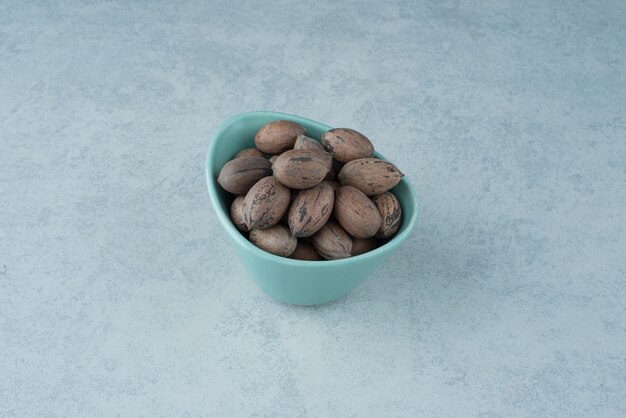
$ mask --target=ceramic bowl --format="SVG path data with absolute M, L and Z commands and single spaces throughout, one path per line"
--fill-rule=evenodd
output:
M 234 196 L 222 189 L 217 182 L 220 169 L 239 151 L 245 148 L 254 147 L 254 136 L 259 128 L 270 121 L 282 119 L 294 121 L 305 127 L 308 136 L 318 139 L 330 126 L 303 117 L 277 112 L 260 111 L 240 114 L 225 121 L 214 136 L 209 146 L 206 163 L 206 180 L 210 197 L 220 223 L 243 266 L 258 286 L 269 296 L 284 303 L 303 305 L 323 304 L 345 296 L 368 276 L 406 240 L 414 229 L 418 215 L 417 197 L 405 176 L 392 191 L 400 202 L 402 210 L 402 222 L 398 232 L 392 239 L 377 249 L 361 255 L 345 259 L 328 261 L 304 261 L 285 258 L 268 253 L 254 246 L 232 223 L 229 216 L 230 206 Z M 377 280 L 385 280 L 385 276 L 382 272 L 378 274 Z M 376 153 L 376 157 L 385 159 L 381 154 Z

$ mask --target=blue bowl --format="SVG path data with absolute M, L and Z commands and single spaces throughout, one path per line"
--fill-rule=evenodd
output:
M 403 178 L 392 191 L 399 200 L 402 210 L 402 222 L 398 232 L 393 238 L 379 248 L 361 255 L 344 259 L 328 261 L 302 261 L 275 256 L 256 247 L 240 232 L 234 226 L 230 218 L 230 205 L 234 197 L 221 188 L 217 182 L 220 170 L 239 151 L 245 148 L 254 147 L 254 137 L 258 129 L 265 124 L 274 120 L 290 120 L 298 123 L 306 128 L 308 136 L 318 139 L 332 127 L 303 117 L 277 112 L 259 111 L 239 114 L 225 121 L 214 136 L 209 147 L 206 162 L 206 180 L 210 197 L 218 218 L 243 266 L 256 283 L 266 294 L 279 301 L 290 304 L 307 305 L 323 304 L 343 297 L 353 289 L 369 275 L 405 241 L 414 229 L 418 215 L 417 198 L 407 179 Z M 386 159 L 381 155 L 376 152 L 376 157 Z

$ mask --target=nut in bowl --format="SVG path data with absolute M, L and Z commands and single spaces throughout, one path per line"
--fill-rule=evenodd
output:
M 418 215 L 417 198 L 407 179 L 380 154 L 370 150 L 371 145 L 362 134 L 357 135 L 350 129 L 349 148 L 342 151 L 342 130 L 334 130 L 325 149 L 350 164 L 344 176 L 338 170 L 340 185 L 328 180 L 328 159 L 323 150 L 315 147 L 299 148 L 291 152 L 300 134 L 317 141 L 334 128 L 306 118 L 277 112 L 251 112 L 238 115 L 224 122 L 210 143 L 206 165 L 206 178 L 209 194 L 218 218 L 243 266 L 261 289 L 272 298 L 285 303 L 307 305 L 327 303 L 345 296 L 370 274 L 406 240 L 414 228 Z M 393 229 L 385 226 L 387 213 L 377 218 L 374 211 L 383 207 L 382 202 L 367 204 L 368 218 L 377 220 L 376 228 L 366 228 L 362 220 L 353 220 L 354 207 L 339 209 L 339 217 L 333 217 L 324 205 L 310 205 L 311 211 L 307 212 L 307 202 L 315 202 L 316 195 L 327 196 L 331 187 L 335 192 L 335 198 L 324 197 L 325 202 L 336 201 L 338 186 L 349 187 L 340 191 L 341 201 L 351 205 L 366 204 L 365 200 L 388 191 L 396 198 L 386 205 L 399 203 L 401 220 L 394 219 Z M 333 230 L 338 239 L 352 240 L 345 227 L 360 236 L 353 239 L 360 244 L 359 251 L 330 251 L 324 242 Z M 280 221 L 289 218 L 288 199 L 306 216 L 311 216 L 316 225 L 305 228 L 297 224 L 295 214 L 291 214 L 293 231 Z M 249 150 L 240 155 L 243 150 L 257 147 L 254 142 L 260 132 L 262 149 L 274 153 L 266 156 L 269 164 L 279 162 L 271 174 L 267 170 L 267 165 L 256 160 L 260 156 Z M 359 192 L 363 178 L 382 169 L 390 175 L 367 185 Z M 271 143 L 272 121 L 278 128 L 280 143 L 273 147 Z M 237 156 L 237 160 L 249 159 L 250 164 L 238 161 L 229 165 L 226 173 L 221 170 Z M 290 194 L 303 193 L 302 199 L 286 196 L 285 188 Z M 259 225 L 263 228 L 251 234 L 248 229 Z M 243 177 L 237 179 L 235 167 L 240 167 Z M 384 242 L 373 236 L 386 238 L 390 230 L 393 235 Z M 293 258 L 306 253 L 305 260 Z M 347 241 L 344 248 L 353 247 Z M 270 161 L 270 157 L 284 155 Z M 231 191 L 224 190 L 222 183 Z M 359 159 L 349 160 L 353 155 Z M 237 214 L 232 220 L 231 213 Z

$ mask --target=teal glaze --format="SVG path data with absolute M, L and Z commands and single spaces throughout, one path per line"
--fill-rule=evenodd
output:
M 403 179 L 393 190 L 401 204 L 403 216 L 401 227 L 395 237 L 387 243 L 373 251 L 358 256 L 340 260 L 326 261 L 301 261 L 276 256 L 259 249 L 249 242 L 233 225 L 228 214 L 233 196 L 222 190 L 216 181 L 220 170 L 241 149 L 254 146 L 254 135 L 261 126 L 273 120 L 283 119 L 295 121 L 305 127 L 308 135 L 319 140 L 321 134 L 332 127 L 309 119 L 284 113 L 259 111 L 240 114 L 229 119 L 223 123 L 213 138 L 209 147 L 206 162 L 206 180 L 210 197 L 218 217 L 244 267 L 260 288 L 271 297 L 282 302 L 301 305 L 312 305 L 326 303 L 340 298 L 346 295 L 369 275 L 403 243 L 413 230 L 418 216 L 417 198 L 407 179 Z M 377 157 L 385 159 L 382 155 L 376 153 Z

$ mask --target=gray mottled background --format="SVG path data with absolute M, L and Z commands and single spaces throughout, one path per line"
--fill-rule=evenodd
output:
M 103 1 L 27 2 L 4 0 L 0 5 L 0 416 L 282 416 L 286 417 L 539 416 L 626 416 L 626 3 L 622 1 L 584 1 L 304 2 Z M 279 110 L 362 131 L 406 173 L 421 198 L 423 212 L 415 233 L 399 251 L 347 298 L 325 306 L 305 308 L 276 304 L 257 289 L 236 260 L 210 206 L 203 178 L 205 149 L 222 120 L 248 110 Z

